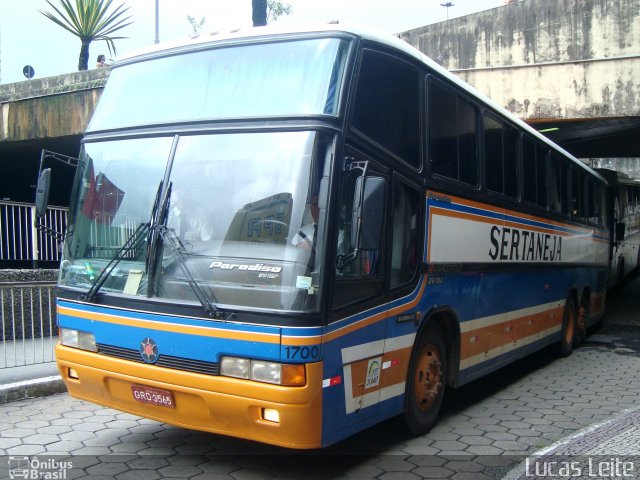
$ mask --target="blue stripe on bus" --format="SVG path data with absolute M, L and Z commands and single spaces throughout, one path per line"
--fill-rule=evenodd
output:
M 405 296 L 388 303 L 380 305 L 335 322 L 327 326 L 326 333 L 332 333 L 361 321 L 364 321 L 376 315 L 410 304 L 416 300 L 425 280 L 424 276 L 421 277 L 415 289 L 409 294 Z M 423 296 L 420 300 L 424 299 L 424 293 Z
M 502 221 L 509 221 L 524 225 L 562 232 L 576 234 L 583 234 L 587 232 L 587 229 L 578 229 L 545 222 L 541 220 L 535 220 L 512 215 L 504 212 L 496 212 L 491 210 L 487 210 L 458 203 L 434 202 L 433 205 L 438 207 L 460 212 L 472 214 Z
M 254 343 L 243 340 L 216 338 L 205 336 L 124 325 L 118 325 L 116 329 L 112 324 L 75 317 L 65 316 L 59 316 L 59 326 L 90 332 L 94 335 L 97 343 L 131 350 L 138 351 L 142 340 L 148 337 L 152 338 L 158 345 L 160 355 L 168 355 L 182 358 L 213 362 L 219 362 L 219 358 L 222 354 L 272 360 L 280 360 L 280 345 L 263 343 L 258 346 Z

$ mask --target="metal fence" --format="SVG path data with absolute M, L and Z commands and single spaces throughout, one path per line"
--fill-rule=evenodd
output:
M 54 361 L 54 354 L 53 349 L 57 339 L 54 292 L 55 282 L 32 282 L 28 284 L 11 282 L 0 282 L 0 368 L 5 368 L 49 362 Z
M 20 261 L 25 262 L 32 261 L 55 262 L 60 261 L 61 249 L 60 240 L 40 229 L 36 228 L 34 224 L 35 212 L 35 206 L 23 203 L 2 201 L 0 205 L 0 261 Z M 67 209 L 56 207 L 49 207 L 45 216 L 40 222 L 44 226 L 61 234 L 65 232 L 67 220 Z

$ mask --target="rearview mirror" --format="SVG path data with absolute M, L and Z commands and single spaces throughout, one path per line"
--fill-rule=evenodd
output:
M 36 207 L 36 218 L 42 218 L 45 216 L 48 205 L 50 185 L 51 179 L 51 169 L 47 168 L 41 172 L 40 177 L 39 175 L 36 191 L 35 205 Z

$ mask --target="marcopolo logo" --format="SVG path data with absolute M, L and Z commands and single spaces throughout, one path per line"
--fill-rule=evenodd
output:
M 9 468 L 9 479 L 63 480 L 67 479 L 67 471 L 73 468 L 72 462 L 67 460 L 63 461 L 52 458 L 43 459 L 35 456 L 31 458 L 26 456 L 10 456 L 8 460 Z
M 143 360 L 147 363 L 155 363 L 157 360 L 159 355 L 158 346 L 156 342 L 152 338 L 147 337 L 141 342 L 140 347 L 140 353 Z

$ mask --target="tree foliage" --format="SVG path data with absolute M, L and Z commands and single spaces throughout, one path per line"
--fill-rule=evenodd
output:
M 284 3 L 279 0 L 252 0 L 252 14 L 253 26 L 263 26 L 270 22 L 277 20 L 280 17 L 284 15 L 290 15 L 292 12 L 292 6 L 288 3 Z
M 267 19 L 268 23 L 275 21 L 280 17 L 284 15 L 290 15 L 292 12 L 292 8 L 291 4 L 287 3 L 283 3 L 278 0 L 267 0 Z
M 198 22 L 193 16 L 187 15 L 187 20 L 191 26 L 192 30 L 192 35 L 195 36 L 199 35 L 200 32 L 205 22 L 205 17 L 201 17 L 200 21 Z
M 105 41 L 111 55 L 116 55 L 116 50 L 114 40 L 126 38 L 110 36 L 111 34 L 133 23 L 127 21 L 132 17 L 123 15 L 130 9 L 122 3 L 109 13 L 113 0 L 75 0 L 75 7 L 70 0 L 58 0 L 60 8 L 54 5 L 50 0 L 46 0 L 56 13 L 46 12 L 39 12 L 61 27 L 78 37 L 81 41 L 81 48 L 79 56 L 78 70 L 88 70 L 89 46 L 92 41 Z

